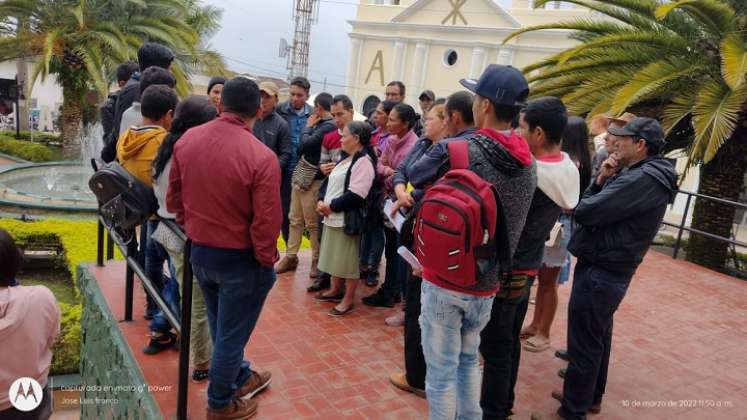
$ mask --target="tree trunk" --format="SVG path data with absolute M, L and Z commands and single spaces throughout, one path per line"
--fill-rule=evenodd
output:
M 740 123 L 730 139 L 722 146 L 713 160 L 707 164 L 701 166 L 698 193 L 705 195 L 737 202 L 743 187 L 745 172 L 747 168 L 747 129 Z M 692 228 L 727 238 L 731 238 L 736 208 L 709 200 L 698 198 L 695 203 L 693 213 Z M 728 255 L 729 243 L 696 234 L 691 234 L 687 249 L 687 259 L 692 262 L 719 271 L 724 271 Z
M 19 99 L 19 105 L 18 116 L 19 126 L 21 131 L 26 131 L 30 130 L 29 117 L 31 98 L 29 95 L 30 90 L 28 74 L 28 66 L 26 58 L 17 58 L 16 62 L 17 80 L 21 88 L 17 93 L 24 99 Z
M 64 156 L 68 159 L 75 160 L 80 158 L 81 144 L 81 138 L 80 140 L 82 121 L 82 96 L 76 92 L 63 88 L 62 121 L 62 143 Z

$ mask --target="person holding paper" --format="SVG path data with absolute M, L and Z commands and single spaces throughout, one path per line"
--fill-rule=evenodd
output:
M 387 195 L 393 195 L 392 180 L 397 168 L 405 158 L 418 140 L 413 129 L 418 118 L 414 109 L 409 105 L 400 103 L 390 112 L 386 130 L 390 133 L 387 144 L 383 151 L 376 170 L 384 179 L 385 190 Z M 400 268 L 400 258 L 397 254 L 397 249 L 399 245 L 398 232 L 392 227 L 386 225 L 385 230 L 386 243 L 385 247 L 386 267 L 385 282 L 377 292 L 363 299 L 363 303 L 369 306 L 380 307 L 393 307 L 395 303 L 400 302 L 403 291 L 403 281 L 404 274 Z

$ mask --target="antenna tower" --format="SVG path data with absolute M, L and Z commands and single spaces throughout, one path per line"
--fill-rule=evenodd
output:
M 290 54 L 288 67 L 290 71 L 289 78 L 301 76 L 308 77 L 308 63 L 310 39 L 311 25 L 318 21 L 319 9 L 319 0 L 294 0 L 293 18 L 295 25 L 293 44 L 290 50 Z

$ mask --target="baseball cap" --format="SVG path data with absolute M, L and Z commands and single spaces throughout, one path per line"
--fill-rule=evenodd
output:
M 273 82 L 271 81 L 264 81 L 259 84 L 259 88 L 260 92 L 265 92 L 267 95 L 272 96 L 278 96 L 279 90 L 278 86 Z
M 419 100 L 423 100 L 423 97 L 425 97 L 429 100 L 431 101 L 435 101 L 435 93 L 431 90 L 425 90 L 418 96 Z
M 460 80 L 460 84 L 472 92 L 480 96 L 485 98 L 498 105 L 523 106 L 529 94 L 529 89 L 528 82 L 520 71 L 514 67 L 495 64 L 491 64 L 485 70 L 478 80 L 472 79 L 464 79 Z
M 609 126 L 608 133 L 618 136 L 631 136 L 644 139 L 650 145 L 659 150 L 666 144 L 664 132 L 661 126 L 657 120 L 651 118 L 637 117 L 622 127 L 614 126 Z

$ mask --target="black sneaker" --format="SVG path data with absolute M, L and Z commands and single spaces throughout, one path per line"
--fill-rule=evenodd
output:
M 170 348 L 175 348 L 177 342 L 177 338 L 175 334 L 169 332 L 158 337 L 151 337 L 148 345 L 142 350 L 144 354 L 153 355 L 159 353 Z
M 393 299 L 388 297 L 379 291 L 373 294 L 362 299 L 363 304 L 374 307 L 380 307 L 393 308 L 395 303 Z

